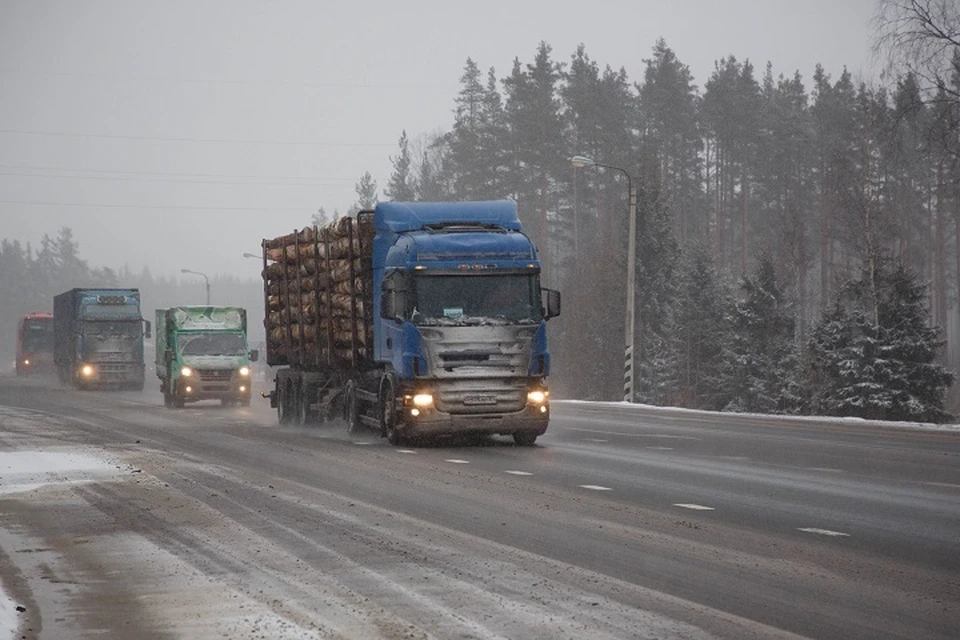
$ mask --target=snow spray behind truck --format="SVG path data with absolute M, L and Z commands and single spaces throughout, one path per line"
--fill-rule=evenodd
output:
M 257 351 L 248 351 L 246 310 L 240 307 L 218 306 L 181 306 L 156 310 L 156 373 L 160 380 L 160 389 L 167 407 L 183 407 L 185 403 L 209 399 L 220 400 L 224 406 L 235 403 L 248 406 L 250 402 L 252 374 L 250 364 L 258 359 Z
M 546 319 L 560 314 L 560 292 L 539 287 L 540 265 L 534 244 L 523 232 L 514 201 L 444 203 L 378 203 L 376 209 L 262 242 L 267 364 L 278 368 L 270 399 L 281 423 L 304 423 L 342 413 L 352 432 L 364 425 L 375 428 L 394 445 L 431 436 L 465 434 L 510 434 L 518 444 L 530 445 L 547 430 L 549 415 L 547 377 L 551 360 L 546 341 Z
M 144 337 L 150 337 L 150 323 L 141 317 L 139 289 L 102 288 L 76 288 L 54 296 L 54 359 L 61 381 L 81 388 L 144 389 Z

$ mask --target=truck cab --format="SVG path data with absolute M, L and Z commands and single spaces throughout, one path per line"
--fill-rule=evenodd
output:
M 258 360 L 258 351 L 248 349 L 246 326 L 246 311 L 238 307 L 182 307 L 156 310 L 157 341 L 156 346 L 156 373 L 161 382 L 160 389 L 167 407 L 183 407 L 186 403 L 207 400 L 218 400 L 225 406 L 232 404 L 249 406 L 253 379 L 252 364 Z

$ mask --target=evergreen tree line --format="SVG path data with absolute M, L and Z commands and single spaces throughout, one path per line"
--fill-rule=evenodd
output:
M 942 141 L 957 136 L 958 101 L 930 100 L 913 73 L 902 74 L 889 87 L 857 82 L 846 69 L 835 79 L 818 65 L 808 89 L 799 73 L 775 76 L 769 63 L 760 75 L 749 61 L 720 58 L 701 92 L 687 67 L 662 39 L 655 44 L 640 82 L 631 82 L 624 69 L 602 68 L 580 46 L 566 64 L 554 61 L 550 45 L 541 42 L 531 63 L 516 60 L 504 79 L 468 58 L 460 82 L 451 130 L 412 142 L 403 131 L 384 196 L 397 200 L 451 200 L 516 199 L 527 231 L 540 247 L 546 283 L 564 291 L 565 314 L 551 327 L 556 364 L 553 385 L 561 396 L 612 400 L 621 398 L 628 215 L 627 173 L 638 188 L 635 365 L 637 400 L 695 408 L 825 414 L 924 420 L 945 419 L 944 400 L 953 375 L 943 366 L 947 353 L 942 335 L 960 279 L 960 161 Z M 571 167 L 572 155 L 584 155 L 617 169 Z M 369 201 L 372 184 L 368 173 L 356 191 Z M 954 74 L 949 88 L 960 89 L 960 74 Z
M 31 312 L 53 312 L 53 296 L 75 287 L 105 287 L 138 288 L 141 293 L 141 304 L 144 318 L 153 322 L 155 309 L 185 304 L 204 304 L 206 296 L 203 278 L 178 279 L 173 277 L 154 277 L 147 268 L 137 274 L 126 268 L 92 267 L 81 257 L 80 248 L 70 228 L 64 227 L 54 236 L 44 235 L 37 249 L 16 239 L 0 239 L 0 323 L 0 355 L 0 370 L 11 370 L 15 355 L 16 326 L 20 317 Z M 251 347 L 263 341 L 263 296 L 260 279 L 255 275 L 259 268 L 251 260 L 251 278 L 245 279 L 228 276 L 211 277 L 211 304 L 241 306 L 247 309 Z M 146 353 L 148 359 L 153 358 L 153 353 Z M 152 373 L 148 365 L 148 378 Z

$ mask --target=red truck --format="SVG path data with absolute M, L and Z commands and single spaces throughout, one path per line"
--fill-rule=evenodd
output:
M 54 343 L 53 314 L 36 312 L 24 316 L 18 321 L 16 351 L 16 372 L 18 376 L 24 376 L 36 373 L 51 373 L 55 370 L 53 357 Z

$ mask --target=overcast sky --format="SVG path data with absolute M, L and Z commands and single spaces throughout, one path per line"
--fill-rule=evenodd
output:
M 370 0 L 366 2 L 214 0 L 0 0 L 0 237 L 34 243 L 64 226 L 72 228 L 83 258 L 92 266 L 150 268 L 155 275 L 178 275 L 181 268 L 256 278 L 258 265 L 241 254 L 259 251 L 259 241 L 306 225 L 318 207 L 344 212 L 356 199 L 354 184 L 369 170 L 383 191 L 403 129 L 414 142 L 431 132 L 448 129 L 466 58 L 504 78 L 515 58 L 531 63 L 540 40 L 552 45 L 554 61 L 568 62 L 580 42 L 600 66 L 624 67 L 632 81 L 638 81 L 657 37 L 665 38 L 702 88 L 717 59 L 729 55 L 753 61 L 759 77 L 769 60 L 776 75 L 800 71 L 807 84 L 818 61 L 835 78 L 845 66 L 859 79 L 875 76 L 869 50 L 874 0 L 589 0 L 487 0 L 468 4 L 451 0 Z

